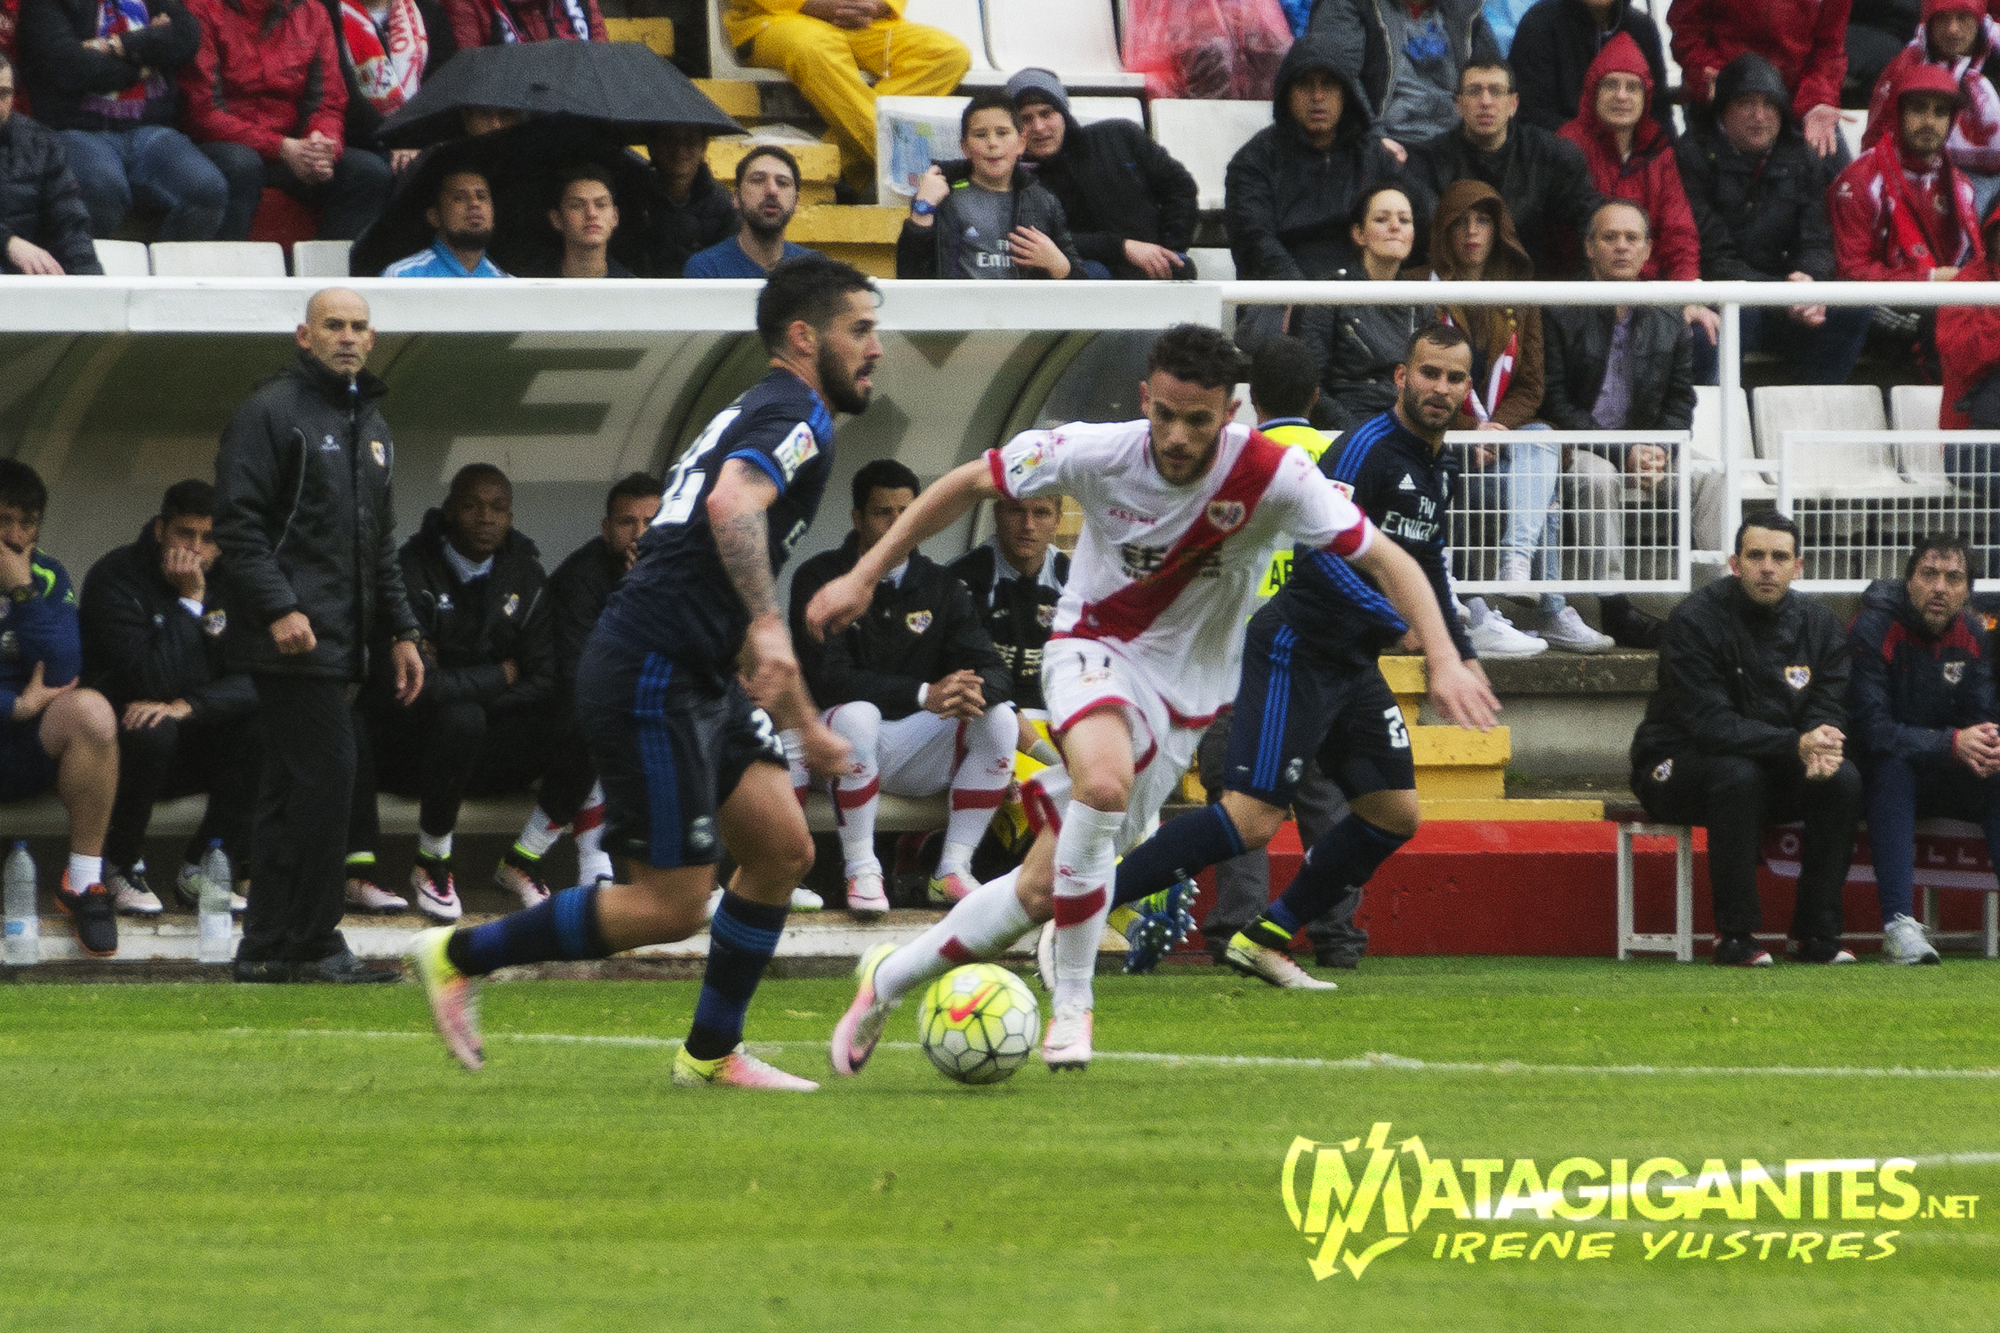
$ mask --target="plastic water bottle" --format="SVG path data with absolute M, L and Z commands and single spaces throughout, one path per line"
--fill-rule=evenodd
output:
M 39 961 L 39 927 L 36 868 L 24 841 L 17 841 L 7 858 L 0 880 L 4 882 L 4 962 L 11 966 L 31 966 Z
M 228 963 L 233 956 L 230 902 L 232 871 L 220 839 L 212 840 L 200 866 L 198 958 L 203 963 Z

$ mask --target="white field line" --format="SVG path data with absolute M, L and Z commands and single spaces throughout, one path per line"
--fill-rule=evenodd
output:
M 1773 1066 L 1543 1065 L 1516 1062 L 1444 1062 L 1373 1052 L 1353 1058 L 1254 1056 L 1098 1051 L 1094 1059 L 1198 1068 L 1268 1068 L 1339 1071 L 1389 1070 L 1398 1072 L 1665 1077 L 1772 1077 L 2000 1080 L 2000 1068 L 1968 1069 L 1937 1069 L 1905 1067 Z M 485 1039 L 532 1044 L 619 1046 L 652 1049 L 675 1049 L 680 1039 L 620 1035 L 488 1032 Z M 363 1040 L 431 1039 L 429 1032 L 359 1030 L 234 1028 L 223 1031 L 226 1036 L 323 1037 Z M 751 1042 L 758 1049 L 817 1048 L 825 1044 L 817 1041 Z M 882 1042 L 881 1049 L 911 1051 L 919 1049 L 915 1042 Z

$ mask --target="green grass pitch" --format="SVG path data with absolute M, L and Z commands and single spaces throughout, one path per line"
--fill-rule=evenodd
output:
M 11 986 L 0 992 L 0 1329 L 490 1329 L 1467 1330 L 1994 1330 L 2000 1315 L 2000 966 L 1966 959 L 1927 969 L 1778 967 L 1767 973 L 1579 960 L 1371 959 L 1333 995 L 1287 995 L 1208 969 L 1098 982 L 1097 1062 L 1085 1075 L 1053 1077 L 1037 1064 L 990 1090 L 946 1083 L 914 1048 L 914 1002 L 893 1020 L 886 1047 L 863 1077 L 805 1096 L 676 1091 L 666 1074 L 696 995 L 692 983 L 516 983 L 484 990 L 488 1069 L 468 1076 L 443 1055 L 415 987 Z M 1650 1221 L 1620 1192 L 1621 1220 L 1540 1218 L 1517 1196 L 1512 1218 L 1460 1218 L 1446 1205 L 1417 1220 L 1422 1153 L 1471 1195 L 1484 1169 L 1495 1208 L 1522 1158 L 1541 1176 L 1572 1157 L 1627 1172 L 1654 1158 L 1760 1164 L 1778 1179 L 1787 1160 L 1853 1159 L 1801 1177 L 1796 1221 L 1754 1190 L 1755 1220 L 1728 1220 L 1719 1192 L 1696 1220 Z M 824 1039 L 852 991 L 843 981 L 769 981 L 752 1009 L 750 1037 L 784 1068 L 824 1077 Z M 1314 1276 L 1326 1242 L 1295 1225 L 1281 1187 L 1295 1139 L 1312 1140 L 1291 1173 L 1302 1226 L 1318 1179 L 1321 1228 L 1359 1217 L 1328 1259 L 1391 1238 L 1388 1176 L 1367 1171 L 1378 1123 L 1406 1238 L 1353 1275 Z M 1902 1221 L 1849 1215 L 1902 1197 L 1854 1163 L 1894 1159 L 1920 1207 Z M 1654 1181 L 1647 1207 L 1679 1207 Z

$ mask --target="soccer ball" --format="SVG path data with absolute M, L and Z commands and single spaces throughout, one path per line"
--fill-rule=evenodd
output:
M 919 1041 L 932 1063 L 949 1078 L 966 1084 L 991 1084 L 1009 1078 L 1030 1056 L 1040 1031 L 1039 1004 L 1030 987 L 1011 970 L 992 964 L 982 963 L 959 967 L 935 981 L 922 1000 L 917 1017 Z

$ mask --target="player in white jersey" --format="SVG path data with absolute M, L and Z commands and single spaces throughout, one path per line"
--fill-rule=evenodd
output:
M 1069 493 L 1083 506 L 1084 523 L 1042 669 L 1053 730 L 1061 739 L 1069 788 L 1038 776 L 1039 837 L 1020 869 L 971 893 L 923 937 L 900 949 L 877 945 L 861 962 L 858 994 L 832 1035 L 834 1071 L 854 1074 L 870 1056 L 891 1008 L 916 984 L 953 966 L 1000 953 L 1040 921 L 1056 920 L 1056 991 L 1041 1054 L 1051 1069 L 1087 1067 L 1091 1053 L 1091 981 L 1116 855 L 1138 841 L 1189 763 L 1203 728 L 1235 692 L 1245 626 L 1259 578 L 1280 533 L 1331 551 L 1370 575 L 1427 645 L 1433 705 L 1451 721 L 1490 727 L 1497 703 L 1484 683 L 1458 661 L 1424 572 L 1394 542 L 1376 541 L 1374 528 L 1305 456 L 1230 422 L 1244 358 L 1224 334 L 1183 324 L 1156 339 L 1140 389 L 1141 421 L 1028 432 L 934 483 L 849 573 L 823 587 L 806 611 L 814 635 L 838 631 L 868 610 L 877 580 L 909 551 L 985 498 Z

